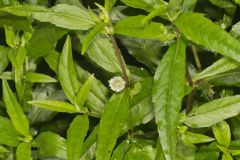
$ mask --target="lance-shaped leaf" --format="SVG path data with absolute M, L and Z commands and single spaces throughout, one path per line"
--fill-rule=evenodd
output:
M 92 81 L 94 76 L 93 75 L 89 77 L 87 81 L 85 81 L 85 82 L 82 86 L 77 94 L 74 98 L 75 105 L 77 110 L 82 111 L 86 111 L 86 107 L 85 109 L 83 106 L 87 98 L 91 87 Z
M 208 127 L 212 126 L 212 125 L 222 121 L 223 120 L 228 118 L 233 117 L 239 114 L 240 112 L 240 107 L 239 109 L 240 101 L 240 96 L 238 95 L 236 96 L 231 96 L 212 101 L 208 103 L 201 105 L 203 106 L 198 107 L 191 112 L 184 121 L 184 123 L 191 127 L 195 128 Z
M 0 145 L 0 153 L 4 153 L 9 152 L 7 149 Z
M 29 5 L 26 4 L 24 5 L 13 6 L 1 8 L 1 11 L 3 11 L 19 16 L 32 16 L 33 18 L 38 20 L 42 22 L 48 22 L 53 24 L 59 27 L 66 28 L 73 30 L 88 30 L 88 29 L 93 27 L 95 24 L 88 12 L 84 9 L 79 7 L 65 4 L 59 4 L 49 9 L 41 6 L 37 6 Z
M 22 143 L 18 145 L 16 153 L 17 160 L 32 160 L 31 153 L 31 143 L 27 143 L 23 142 Z
M 113 95 L 106 105 L 104 109 L 104 113 L 102 115 L 99 127 L 98 134 L 98 138 L 96 154 L 96 159 L 99 160 L 105 160 L 110 159 L 112 151 L 116 143 L 117 139 L 120 134 L 123 124 L 127 118 L 128 114 L 128 109 L 129 105 L 128 103 L 129 95 L 129 91 L 126 90 L 120 94 L 117 94 Z
M 0 46 L 0 63 L 1 61 L 0 66 L 0 74 L 5 70 L 8 65 L 9 61 L 7 55 L 7 54 L 9 50 L 10 49 L 2 46 Z
M 225 57 L 222 58 L 214 63 L 203 71 L 198 74 L 197 73 L 194 77 L 194 81 L 195 81 L 208 77 L 214 76 L 228 71 L 233 70 L 239 67 L 240 67 L 240 63 L 233 60 L 229 58 Z
M 215 24 L 211 21 L 203 16 L 203 14 L 193 13 L 183 13 L 179 15 L 179 16 L 174 22 L 174 23 L 184 35 L 186 38 L 214 52 L 220 53 L 221 54 L 225 56 L 240 62 L 240 42 L 228 33 Z
M 12 124 L 10 120 L 6 118 L 0 116 L 0 144 L 3 144 L 8 146 L 12 146 L 14 147 L 18 145 L 19 141 L 18 137 L 20 136 L 18 132 L 15 129 Z
M 80 87 L 80 85 L 75 68 L 73 62 L 72 52 L 71 41 L 70 37 L 68 36 L 63 48 L 62 55 L 60 56 L 59 65 L 59 69 L 58 67 L 59 73 L 59 80 L 64 92 L 69 100 L 73 103 L 74 101 L 74 97 L 78 91 Z
M 181 108 L 182 100 L 184 95 L 185 83 L 185 51 L 186 45 L 183 40 L 179 39 L 176 43 L 172 44 L 167 52 L 164 56 L 158 67 L 154 77 L 154 83 L 152 95 L 154 106 L 155 119 L 157 124 L 160 140 L 166 160 L 173 160 L 175 159 L 177 139 L 176 130 L 177 132 L 177 126 L 178 116 Z
M 67 132 L 67 154 L 68 160 L 79 160 L 81 155 L 84 141 L 86 135 L 89 127 L 89 121 L 87 116 L 77 116 L 72 122 Z
M 164 42 L 172 39 L 176 36 L 174 34 L 170 33 L 168 29 L 163 24 L 154 22 L 151 21 L 146 24 L 143 23 L 143 22 L 146 17 L 147 16 L 138 15 L 140 16 L 133 16 L 125 18 L 119 21 L 114 27 L 114 33 L 115 33 L 132 37 L 146 39 L 158 39 Z
M 102 22 L 98 24 L 87 34 L 88 35 L 84 38 L 83 43 L 82 50 L 82 54 L 84 54 L 95 37 L 97 35 L 103 30 L 106 24 Z
M 38 100 L 34 101 L 29 101 L 28 103 L 34 106 L 35 106 L 47 109 L 58 112 L 59 112 L 76 113 L 77 111 L 74 106 L 68 103 L 60 101 L 52 100 Z
M 136 8 L 142 9 L 147 11 L 151 11 L 158 8 L 159 6 L 158 0 L 121 0 L 122 2 L 131 7 Z
M 3 87 L 3 91 L 4 101 L 6 105 L 7 111 L 8 114 L 15 129 L 24 136 L 29 139 L 32 139 L 32 137 L 29 132 L 29 123 L 27 118 L 23 111 L 23 110 L 16 98 L 12 92 L 6 80 L 4 80 L 2 81 Z
M 25 78 L 27 81 L 35 83 L 35 82 L 42 83 L 48 83 L 57 82 L 57 80 L 47 75 L 39 73 L 37 73 L 29 72 L 25 74 Z
M 116 2 L 118 0 L 105 0 L 104 8 L 106 9 L 107 13 L 111 13 L 110 12 L 112 8 Z

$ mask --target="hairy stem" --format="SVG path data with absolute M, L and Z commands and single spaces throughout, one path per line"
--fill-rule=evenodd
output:
M 126 83 L 125 87 L 126 85 L 126 88 L 129 84 L 129 81 L 126 70 L 123 58 L 120 50 L 115 39 L 115 36 L 114 38 L 112 31 L 109 35 L 113 46 L 115 51 L 115 54 L 120 65 L 122 71 L 122 75 Z M 109 25 L 110 30 L 112 30 L 112 26 L 110 23 L 110 27 Z

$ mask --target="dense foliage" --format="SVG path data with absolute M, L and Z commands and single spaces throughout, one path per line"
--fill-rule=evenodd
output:
M 113 0 L 58 0 L 54 1 L 42 0 L 0 0 L 0 110 L 0 159 L 7 160 L 58 160 L 185 160 L 240 160 L 240 89 L 240 43 L 239 0 Z

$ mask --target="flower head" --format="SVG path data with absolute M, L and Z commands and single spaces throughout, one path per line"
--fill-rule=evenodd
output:
M 122 91 L 125 87 L 126 82 L 119 76 L 115 76 L 109 80 L 109 85 L 112 90 L 116 92 L 118 92 Z

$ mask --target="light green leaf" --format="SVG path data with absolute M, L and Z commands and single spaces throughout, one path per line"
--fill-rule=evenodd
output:
M 9 119 L 5 118 L 0 116 L 0 144 L 3 144 L 8 146 L 12 146 L 14 147 L 18 145 L 19 141 L 18 137 L 20 136 L 18 132 L 15 129 Z
M 129 140 L 125 140 L 119 144 L 114 151 L 112 156 L 111 159 L 112 160 L 124 160 L 124 158 L 127 152 L 128 152 L 131 145 L 130 146 L 130 142 Z
M 49 22 L 59 27 L 65 28 L 73 30 L 87 30 L 91 28 L 95 25 L 94 21 L 91 18 L 88 12 L 85 10 L 76 6 L 69 5 L 65 4 L 59 4 L 49 9 L 39 6 L 35 6 L 26 4 L 24 5 L 13 6 L 1 8 L 0 10 L 19 16 L 32 16 L 33 18 L 38 20 L 42 22 Z
M 204 135 L 191 132 L 187 131 L 182 135 L 182 139 L 185 144 L 191 144 L 204 143 L 214 141 L 215 139 L 211 137 Z
M 77 75 L 73 62 L 72 52 L 71 41 L 70 37 L 68 36 L 63 48 L 62 55 L 60 56 L 59 65 L 59 69 L 58 67 L 59 73 L 59 80 L 64 92 L 69 100 L 70 100 L 73 104 L 75 95 L 77 94 L 80 87 L 79 81 Z
M 36 27 L 33 33 L 28 45 L 27 44 L 28 55 L 36 59 L 45 55 L 51 50 L 55 47 L 55 45 L 60 38 L 62 38 L 63 35 L 67 33 L 67 30 L 60 28 L 54 26 L 54 25 L 43 23 Z
M 239 67 L 240 67 L 240 63 L 233 60 L 229 58 L 223 57 L 225 58 L 222 58 L 214 63 L 203 71 L 199 73 L 194 76 L 194 81 L 195 81 L 205 78 L 217 75 L 228 71 L 233 70 Z
M 92 160 L 95 156 L 96 148 L 97 138 L 98 130 L 98 126 L 96 126 L 89 136 L 86 139 L 83 146 L 82 151 L 82 152 L 80 160 Z
M 86 111 L 86 107 L 85 109 L 84 104 L 88 96 L 91 86 L 93 79 L 94 76 L 93 75 L 89 77 L 87 81 L 85 81 L 85 82 L 82 86 L 77 94 L 74 99 L 75 105 L 77 110 L 82 111 L 84 111 L 82 112 Z
M 86 115 L 84 116 L 76 116 L 72 122 L 67 132 L 67 154 L 68 160 L 79 160 L 82 152 L 82 149 L 85 137 L 87 133 L 89 126 L 89 121 L 87 116 Z
M 32 144 L 23 142 L 19 144 L 17 148 L 16 154 L 17 160 L 32 160 L 31 153 L 31 145 Z
M 121 0 L 122 2 L 131 7 L 136 8 L 142 9 L 147 11 L 151 11 L 158 8 L 159 7 L 158 0 Z
M 36 100 L 34 101 L 29 101 L 28 103 L 34 106 L 45 108 L 53 111 L 59 112 L 76 113 L 77 111 L 74 106 L 68 103 L 60 101 L 52 100 Z
M 6 80 L 3 80 L 2 83 L 3 87 L 3 91 L 4 101 L 6 105 L 7 111 L 8 114 L 15 129 L 24 136 L 31 141 L 32 137 L 29 132 L 29 123 L 27 118 L 23 111 L 23 110 L 19 103 L 12 92 Z
M 186 118 L 184 121 L 184 123 L 191 127 L 195 128 L 208 127 L 212 126 L 212 125 L 222 121 L 225 119 L 238 115 L 240 112 L 239 103 L 240 105 L 240 96 L 238 95 L 236 96 L 231 96 L 212 101 L 202 105 L 203 106 L 198 107 L 191 112 L 190 113 Z
M 215 24 L 211 21 L 203 16 L 203 14 L 193 13 L 183 13 L 179 15 L 179 16 L 174 22 L 174 23 L 184 35 L 186 38 L 214 52 L 216 52 L 239 62 L 240 62 L 240 48 L 237 46 L 240 46 L 240 42 L 228 33 Z
M 39 134 L 35 140 L 35 142 L 39 151 L 40 156 L 45 157 L 56 157 L 64 159 L 67 159 L 66 145 L 66 141 L 65 139 L 61 137 L 57 134 L 50 132 L 41 132 L 43 133 Z
M 27 81 L 35 83 L 35 82 L 40 83 L 48 83 L 57 82 L 57 80 L 49 76 L 44 74 L 31 72 L 27 72 L 25 75 L 25 78 Z
M 175 36 L 174 34 L 169 32 L 169 31 L 163 24 L 154 22 L 151 21 L 146 24 L 143 23 L 143 22 L 146 17 L 147 16 L 138 15 L 140 16 L 133 16 L 125 18 L 116 23 L 116 24 L 114 27 L 114 33 L 128 36 L 137 38 L 148 39 L 158 39 L 164 42 L 168 41 L 174 38 Z
M 219 123 L 218 123 L 213 126 L 212 128 L 213 132 L 218 144 L 223 147 L 228 148 L 231 142 L 231 133 L 229 125 L 224 121 Z
M 158 67 L 154 77 L 154 81 L 153 92 L 152 92 L 154 108 L 155 118 L 156 123 L 158 127 L 158 131 L 160 139 L 161 144 L 165 155 L 166 160 L 174 160 L 176 153 L 177 135 L 176 135 L 178 120 L 178 116 L 180 111 L 185 89 L 185 53 L 186 45 L 183 40 L 179 39 L 176 43 L 172 44 L 167 52 L 164 56 Z
M 9 152 L 7 149 L 0 145 L 0 153 L 5 153 Z
M 228 153 L 223 153 L 222 158 L 222 160 L 233 160 L 232 156 Z
M 116 2 L 118 0 L 105 0 L 105 2 L 104 6 L 108 14 L 109 12 L 110 14 L 110 12 L 112 8 Z
M 117 139 L 120 134 L 123 124 L 127 118 L 128 114 L 128 110 L 129 104 L 128 105 L 129 95 L 129 91 L 127 90 L 119 94 L 117 94 L 113 95 L 106 105 L 104 109 L 104 113 L 102 114 L 98 132 L 98 138 L 96 155 L 96 159 L 99 160 L 103 160 L 110 159 L 112 151 L 116 143 Z
M 154 149 L 151 145 L 141 146 L 142 147 L 135 145 L 133 145 L 130 150 L 129 150 L 125 156 L 124 160 L 132 160 L 136 159 L 147 160 L 153 160 L 155 157 L 156 153 L 156 149 Z
M 84 37 L 82 49 L 82 54 L 84 54 L 87 50 L 89 46 L 92 42 L 95 37 L 96 36 L 102 31 L 103 31 L 104 28 L 106 24 L 102 22 L 100 23 L 99 23 L 90 31 L 89 32 L 85 38 Z
M 0 66 L 0 74 L 5 70 L 8 65 L 9 62 L 7 54 L 9 50 L 9 48 L 1 46 L 0 47 L 0 63 L 1 61 Z

